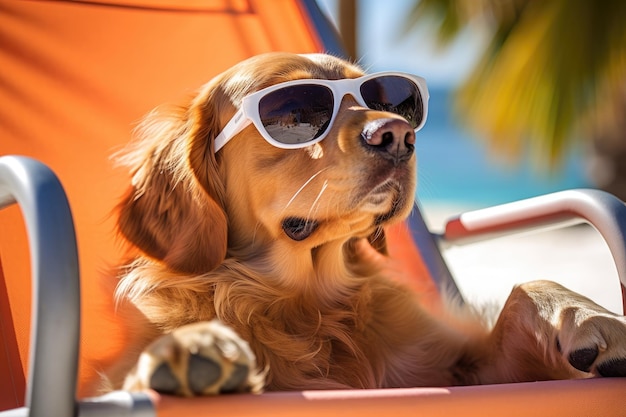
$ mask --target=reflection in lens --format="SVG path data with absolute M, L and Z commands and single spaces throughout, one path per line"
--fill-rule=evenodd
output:
M 412 81 L 406 78 L 397 76 L 381 76 L 369 80 L 363 83 L 360 90 L 362 96 L 368 107 L 372 109 L 391 112 L 399 115 L 405 118 L 412 126 L 415 129 L 421 124 L 423 116 L 423 105 L 420 92 L 416 84 Z
M 303 84 L 281 88 L 266 95 L 259 102 L 259 115 L 264 127 L 270 136 L 280 143 L 289 144 L 296 144 L 310 141 L 320 136 L 327 128 L 332 114 L 333 104 L 333 96 L 331 91 L 326 87 L 318 85 L 307 85 Z

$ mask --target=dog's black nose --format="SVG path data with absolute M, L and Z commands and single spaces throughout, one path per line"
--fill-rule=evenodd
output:
M 414 151 L 415 137 L 415 132 L 408 122 L 402 119 L 388 118 L 383 118 L 370 121 L 365 125 L 362 131 L 361 136 L 366 146 L 375 151 L 382 157 L 391 161 L 396 165 L 411 158 Z

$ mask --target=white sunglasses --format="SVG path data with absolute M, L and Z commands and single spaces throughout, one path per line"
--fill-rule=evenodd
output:
M 274 146 L 285 149 L 295 149 L 307 147 L 324 139 L 328 133 L 338 112 L 343 97 L 348 94 L 352 95 L 360 105 L 371 109 L 392 112 L 405 118 L 417 132 L 425 123 L 429 96 L 425 80 L 418 76 L 397 72 L 380 72 L 353 79 L 327 80 L 321 79 L 300 79 L 277 84 L 245 96 L 239 109 L 216 138 L 214 142 L 214 151 L 218 152 L 226 143 L 252 122 L 265 140 Z

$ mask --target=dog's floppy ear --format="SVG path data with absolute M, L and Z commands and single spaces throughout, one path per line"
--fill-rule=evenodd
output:
M 170 268 L 180 272 L 197 274 L 211 271 L 224 260 L 227 248 L 227 219 L 223 207 L 223 184 L 220 178 L 213 149 L 213 139 L 219 129 L 217 109 L 209 92 L 199 94 L 189 105 L 181 108 L 155 111 L 148 116 L 137 130 L 138 140 L 132 145 L 133 149 L 120 158 L 122 163 L 131 167 L 133 176 L 132 186 L 119 205 L 118 230 L 131 244 L 148 256 L 163 262 Z

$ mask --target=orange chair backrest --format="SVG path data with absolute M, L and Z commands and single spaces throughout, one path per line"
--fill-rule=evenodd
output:
M 133 127 L 143 115 L 161 103 L 177 101 L 231 65 L 251 55 L 275 50 L 309 52 L 322 50 L 321 44 L 301 5 L 293 0 L 268 1 L 206 0 L 183 2 L 172 0 L 112 0 L 75 2 L 56 1 L 4 2 L 0 5 L 0 26 L 4 30 L 0 43 L 0 155 L 15 154 L 32 156 L 48 165 L 57 173 L 67 192 L 75 220 L 81 269 L 82 300 L 81 395 L 91 393 L 99 368 L 115 357 L 119 348 L 115 341 L 123 336 L 123 325 L 107 318 L 113 308 L 111 301 L 110 269 L 116 263 L 119 250 L 113 232 L 114 221 L 110 213 L 128 182 L 125 173 L 114 170 L 109 157 L 130 139 Z M 17 206 L 0 211 L 0 341 L 0 410 L 23 405 L 24 382 L 27 371 L 30 324 L 30 271 L 25 229 Z
M 91 394 L 98 383 L 98 372 L 115 358 L 123 345 L 124 325 L 113 318 L 111 269 L 118 261 L 120 247 L 114 236 L 114 220 L 110 213 L 129 182 L 126 173 L 114 169 L 109 157 L 131 138 L 131 131 L 142 116 L 161 103 L 178 101 L 220 72 L 246 57 L 269 51 L 314 52 L 324 48 L 303 6 L 297 0 L 200 0 L 185 2 L 174 0 L 119 0 L 74 2 L 41 0 L 4 2 L 0 6 L 0 25 L 4 33 L 0 46 L 0 155 L 15 154 L 31 156 L 47 164 L 59 177 L 66 190 L 74 216 L 80 262 L 82 307 L 80 381 L 79 396 Z M 25 229 L 17 206 L 0 211 L 0 343 L 0 410 L 22 405 L 27 372 L 30 325 L 30 269 Z

